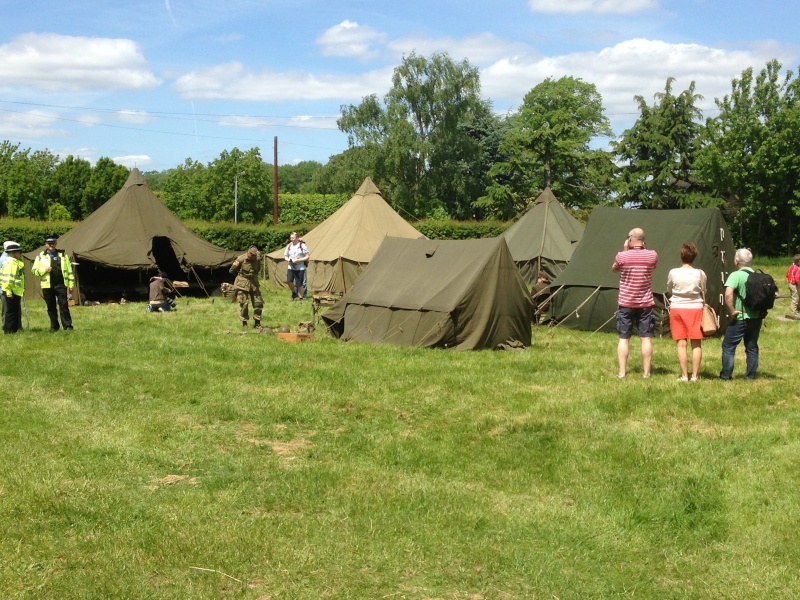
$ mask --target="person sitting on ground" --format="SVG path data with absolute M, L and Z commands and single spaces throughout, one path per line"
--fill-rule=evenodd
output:
M 173 310 L 174 301 L 173 296 L 175 292 L 167 283 L 166 278 L 166 274 L 162 271 L 158 271 L 157 275 L 151 277 L 149 287 L 149 299 L 148 312 L 167 312 Z
M 697 381 L 702 357 L 702 318 L 706 285 L 706 275 L 702 270 L 693 268 L 693 263 L 698 253 L 696 246 L 692 243 L 685 243 L 680 250 L 682 265 L 669 271 L 666 292 L 670 299 L 669 321 L 672 339 L 676 341 L 679 364 L 681 371 L 679 381 Z M 687 340 L 691 343 L 692 353 L 692 367 L 691 378 L 689 377 L 688 366 Z

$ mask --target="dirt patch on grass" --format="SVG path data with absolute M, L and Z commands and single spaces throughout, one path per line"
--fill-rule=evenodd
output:
M 729 436 L 734 433 L 734 428 L 730 426 L 725 426 L 698 421 L 671 418 L 663 421 L 653 419 L 637 420 L 633 420 L 629 421 L 630 426 L 634 429 L 671 432 L 683 432 L 688 431 L 713 438 L 720 438 Z
M 159 486 L 168 486 L 173 485 L 184 482 L 190 485 L 197 485 L 199 482 L 198 478 L 194 477 L 190 478 L 185 475 L 179 475 L 171 474 L 161 478 L 157 478 L 152 481 Z
M 285 441 L 270 441 L 269 445 L 272 450 L 279 458 L 282 465 L 288 467 L 302 458 L 301 454 L 309 448 L 313 447 L 313 444 L 303 437 L 295 440 Z

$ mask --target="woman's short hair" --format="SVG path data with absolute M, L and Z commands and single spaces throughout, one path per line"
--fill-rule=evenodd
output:
M 688 264 L 692 264 L 697 256 L 698 252 L 697 247 L 692 243 L 686 243 L 682 245 L 680 250 L 680 254 L 682 262 Z

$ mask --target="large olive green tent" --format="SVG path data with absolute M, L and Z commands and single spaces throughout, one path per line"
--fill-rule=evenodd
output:
M 310 257 L 308 268 L 308 287 L 310 291 L 342 293 L 348 291 L 370 261 L 386 236 L 416 239 L 425 237 L 394 211 L 384 199 L 380 191 L 368 176 L 353 197 L 327 219 L 305 235 L 303 239 L 309 249 Z M 282 248 L 266 255 L 270 282 L 275 287 L 288 287 L 286 280 L 287 265 Z
M 529 287 L 535 285 L 539 271 L 547 273 L 552 281 L 568 264 L 583 234 L 584 225 L 571 215 L 555 197 L 552 191 L 548 186 L 520 219 L 503 234 L 507 242 L 513 258 L 522 273 L 523 279 Z
M 551 317 L 562 326 L 589 331 L 616 331 L 616 315 L 619 285 L 619 274 L 611 271 L 611 266 L 630 230 L 639 226 L 645 232 L 647 248 L 655 250 L 659 253 L 658 266 L 653 275 L 653 290 L 656 301 L 656 334 L 662 336 L 669 335 L 669 322 L 665 296 L 668 271 L 681 265 L 680 247 L 690 241 L 697 246 L 699 253 L 694 266 L 704 270 L 708 278 L 707 301 L 722 316 L 724 282 L 730 272 L 735 270 L 734 259 L 735 248 L 724 218 L 717 208 L 674 210 L 639 210 L 603 207 L 597 207 L 592 211 L 582 239 L 565 270 L 552 282 Z M 726 324 L 723 318 L 721 325 L 723 330 Z
M 125 295 L 145 292 L 150 272 L 157 268 L 164 270 L 171 279 L 188 281 L 192 286 L 204 286 L 213 280 L 214 270 L 219 277 L 224 277 L 237 254 L 209 243 L 188 229 L 160 200 L 151 190 L 140 171 L 134 167 L 122 188 L 83 221 L 59 238 L 58 247 L 67 251 L 77 266 L 79 284 L 84 295 L 101 294 Z M 32 293 L 38 293 L 38 280 L 28 273 L 26 279 L 33 286 Z M 25 254 L 29 266 L 41 249 Z
M 531 341 L 532 302 L 503 237 L 460 241 L 416 240 L 387 237 L 354 287 L 322 317 L 332 334 L 345 340 L 467 350 L 490 348 L 512 341 L 528 346 Z

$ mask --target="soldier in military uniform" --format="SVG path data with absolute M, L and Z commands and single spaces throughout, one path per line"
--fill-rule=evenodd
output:
M 253 308 L 254 328 L 261 329 L 261 319 L 264 302 L 261 293 L 259 279 L 259 275 L 261 268 L 261 258 L 257 246 L 252 245 L 245 254 L 238 257 L 233 263 L 230 269 L 230 273 L 235 275 L 234 286 L 239 302 L 239 314 L 243 328 L 247 328 L 249 320 L 249 306 L 252 302 Z

